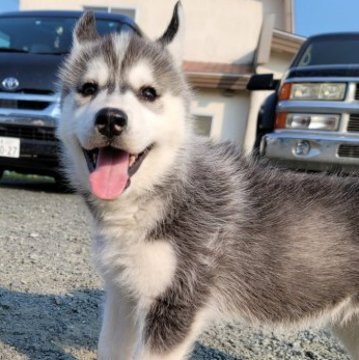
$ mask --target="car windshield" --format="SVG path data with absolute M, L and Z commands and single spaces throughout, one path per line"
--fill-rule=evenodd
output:
M 0 18 L 0 52 L 20 52 L 42 54 L 65 54 L 69 52 L 72 42 L 72 31 L 78 18 L 52 17 L 37 17 L 12 17 Z M 97 19 L 96 22 L 98 31 L 101 36 L 111 32 L 117 32 L 125 30 L 130 30 L 130 26 L 119 21 L 111 20 Z
M 299 57 L 294 65 L 302 67 L 304 66 L 319 65 L 326 65 L 355 64 L 359 64 L 359 38 L 350 37 L 352 38 L 337 38 L 317 39 L 309 44 L 300 57 Z

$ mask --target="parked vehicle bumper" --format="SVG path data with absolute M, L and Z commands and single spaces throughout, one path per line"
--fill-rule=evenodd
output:
M 352 170 L 358 169 L 359 163 L 359 136 L 352 136 L 327 133 L 313 134 L 309 134 L 304 131 L 287 131 L 283 130 L 268 134 L 262 138 L 260 146 L 260 154 L 268 159 L 273 160 L 276 164 L 291 168 L 298 169 L 320 171 Z
M 59 143 L 55 136 L 55 129 L 56 119 L 49 117 L 44 117 L 12 116 L 0 116 L 0 136 L 5 137 L 20 138 L 20 156 L 17 158 L 4 157 L 0 156 L 0 169 L 12 170 L 27 173 L 41 173 L 50 175 L 54 175 L 58 173 L 59 165 Z

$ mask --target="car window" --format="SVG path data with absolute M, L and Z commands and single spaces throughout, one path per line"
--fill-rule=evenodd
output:
M 355 39 L 356 38 L 343 39 L 333 38 L 331 39 L 317 39 L 312 41 L 297 60 L 297 66 L 324 65 L 359 64 L 359 38 Z
M 298 66 L 306 66 L 311 64 L 311 57 L 312 49 L 312 45 L 309 45 L 305 51 L 303 55 L 300 59 Z
M 34 53 L 43 53 L 50 54 L 67 53 L 71 47 L 72 41 L 72 32 L 77 20 L 76 18 L 50 17 L 16 17 L 12 18 L 0 18 L 0 51 L 14 51 Z M 130 26 L 123 23 L 112 20 L 102 20 L 100 19 L 96 21 L 99 34 L 104 35 L 113 32 L 118 32 L 126 30 L 130 30 Z

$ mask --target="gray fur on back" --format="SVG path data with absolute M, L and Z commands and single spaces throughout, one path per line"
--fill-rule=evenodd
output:
M 297 174 L 287 171 L 271 169 L 241 155 L 233 144 L 217 144 L 201 141 L 193 147 L 187 171 L 187 177 L 175 175 L 169 177 L 167 183 L 158 188 L 158 196 L 162 196 L 168 203 L 167 215 L 151 232 L 149 240 L 154 241 L 158 238 L 170 238 L 182 261 L 177 273 L 177 285 L 180 289 L 174 293 L 186 301 L 191 298 L 194 305 L 200 307 L 210 293 L 234 313 L 240 311 L 243 317 L 253 321 L 286 323 L 301 320 L 306 317 L 317 317 L 325 309 L 330 310 L 350 296 L 355 302 L 359 293 L 359 227 L 358 220 L 359 184 L 357 178 L 341 178 L 333 176 Z
M 165 204 L 165 214 L 148 233 L 147 240 L 167 239 L 175 249 L 178 259 L 176 274 L 172 285 L 156 300 L 147 318 L 148 334 L 155 348 L 162 344 L 164 350 L 169 348 L 186 334 L 195 315 L 212 298 L 223 313 L 239 314 L 241 318 L 253 322 L 285 324 L 319 318 L 324 311 L 328 312 L 349 298 L 354 307 L 358 307 L 359 281 L 359 228 L 358 221 L 359 183 L 357 178 L 301 174 L 270 168 L 242 155 L 235 145 L 227 143 L 217 143 L 197 138 L 182 151 L 189 152 L 189 156 L 179 156 L 177 164 L 164 182 L 156 187 L 156 191 L 148 194 L 151 199 L 158 196 Z M 176 326 L 169 325 L 171 320 L 176 322 Z

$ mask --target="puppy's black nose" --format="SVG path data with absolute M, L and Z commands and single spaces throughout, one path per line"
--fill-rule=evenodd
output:
M 103 108 L 97 113 L 95 121 L 95 126 L 100 133 L 108 138 L 112 138 L 121 134 L 121 133 L 127 124 L 127 115 L 121 110 L 114 108 Z

